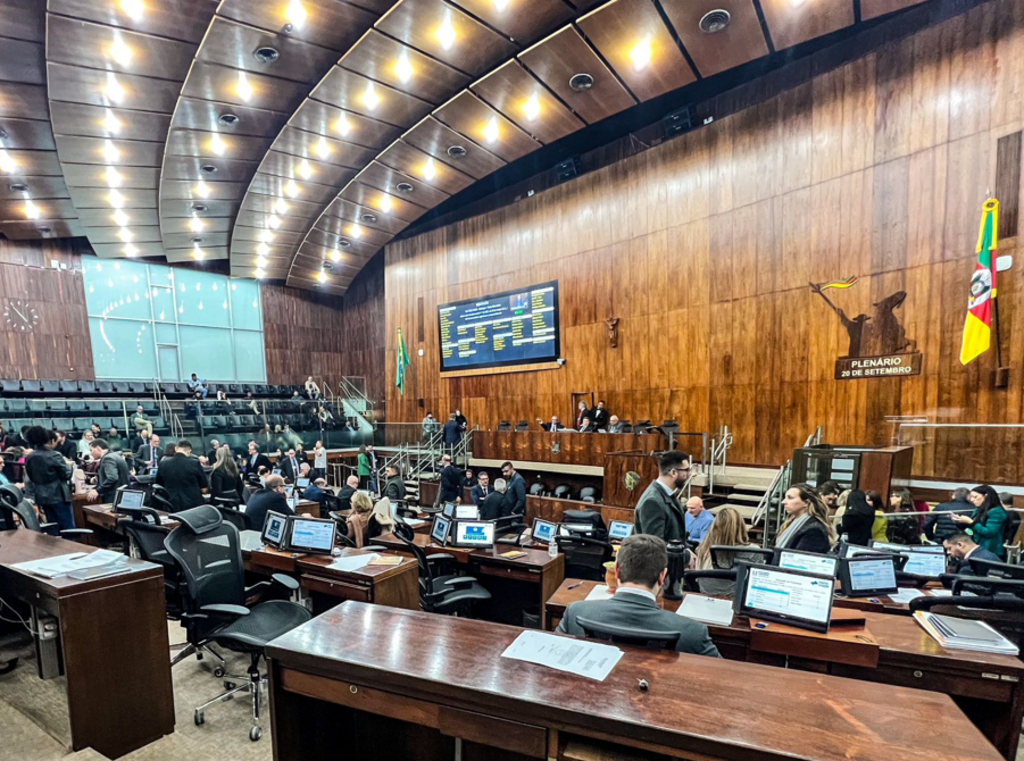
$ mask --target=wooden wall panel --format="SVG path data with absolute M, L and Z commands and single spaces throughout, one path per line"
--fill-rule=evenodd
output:
M 328 295 L 268 284 L 262 284 L 263 315 L 268 384 L 301 384 L 310 375 L 325 380 L 335 388 L 340 376 L 362 376 L 366 378 L 367 392 L 379 409 L 384 398 L 384 343 L 383 256 L 377 256 L 359 274 L 343 297 Z
M 34 241 L 10 241 L 0 236 L 0 313 L 13 300 L 27 302 L 39 315 L 40 321 L 31 332 L 12 331 L 0 315 L 0 377 L 8 379 L 95 379 L 80 258 L 75 240 Z M 51 268 L 54 260 L 66 269 Z
M 981 206 L 996 186 L 996 168 L 1019 183 L 1019 151 L 997 151 L 998 141 L 1024 127 L 1024 0 L 995 0 L 785 91 L 767 92 L 768 85 L 722 98 L 747 98 L 747 108 L 683 136 L 499 210 L 391 244 L 386 248 L 386 358 L 394 358 L 396 327 L 423 339 L 409 345 L 413 363 L 404 397 L 394 387 L 394 362 L 385 360 L 390 421 L 420 420 L 427 409 L 441 419 L 456 407 L 485 428 L 505 419 L 570 418 L 570 393 L 591 391 L 624 419 L 676 419 L 684 429 L 711 430 L 727 424 L 737 437 L 731 461 L 778 465 L 820 424 L 835 443 L 889 444 L 894 429 L 886 415 L 925 415 L 935 423 L 1022 423 L 1024 386 L 1023 292 L 1015 269 L 1000 277 L 1004 353 L 1011 370 L 1009 389 L 993 389 L 994 351 L 964 369 L 958 355 Z M 564 368 L 554 371 L 448 379 L 439 378 L 436 314 L 438 304 L 550 280 L 560 280 Z M 857 286 L 834 297 L 849 314 L 871 313 L 871 304 L 901 289 L 909 294 L 897 313 L 923 354 L 923 373 L 914 378 L 834 381 L 834 361 L 848 348 L 846 330 L 807 284 L 857 275 Z M 954 429 L 919 446 L 916 473 L 954 478 L 1024 482 L 1021 434 L 993 436 L 997 457 L 968 429 Z M 604 324 L 607 317 L 620 317 L 618 349 L 609 348 Z M 1003 252 L 1017 247 L 1015 237 L 999 241 Z

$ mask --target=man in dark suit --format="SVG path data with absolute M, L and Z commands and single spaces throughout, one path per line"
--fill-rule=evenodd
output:
M 331 492 L 328 489 L 326 479 L 322 478 L 318 478 L 304 490 L 302 496 L 303 499 L 319 503 L 323 508 L 324 496 Z
M 511 462 L 506 461 L 502 466 L 502 473 L 507 483 L 507 489 L 502 513 L 502 517 L 514 514 L 525 516 L 526 510 L 526 491 L 525 480 L 515 469 Z
M 98 462 L 96 487 L 89 493 L 92 499 L 99 499 L 105 503 L 112 503 L 115 499 L 117 490 L 129 483 L 130 478 L 127 464 L 119 453 L 109 451 L 108 443 L 103 439 L 95 439 L 91 444 L 90 454 L 94 462 Z
M 272 511 L 287 516 L 295 514 L 286 499 L 284 479 L 278 475 L 271 475 L 266 478 L 264 487 L 254 492 L 250 497 L 244 511 L 253 530 L 262 531 L 266 518 L 267 512 Z
M 383 496 L 387 497 L 392 503 L 406 501 L 407 496 L 407 492 L 405 484 L 398 467 L 394 465 L 388 465 L 386 469 L 387 480 L 384 489 Z
M 287 482 L 294 483 L 300 474 L 300 466 L 294 448 L 289 448 L 286 452 L 285 456 L 279 460 L 277 465 L 281 470 Z
M 503 478 L 497 478 L 492 491 L 485 496 L 478 504 L 480 511 L 480 516 L 481 520 L 495 520 L 502 516 L 505 509 L 507 484 Z
M 487 496 L 494 491 L 494 487 L 489 484 L 489 476 L 486 471 L 482 470 L 478 472 L 477 484 L 472 487 L 471 492 L 471 498 L 474 505 L 480 507 Z
M 246 459 L 245 468 L 246 473 L 257 473 L 260 467 L 265 467 L 268 471 L 272 468 L 269 458 L 264 454 L 259 452 L 258 446 L 255 441 L 250 441 L 248 445 L 248 454 Z
M 456 503 L 461 501 L 463 476 L 461 470 L 453 464 L 450 455 L 446 454 L 442 456 L 442 469 L 440 475 L 439 500 L 439 504 L 450 502 Z
M 136 469 L 140 472 L 147 472 L 158 465 L 163 455 L 163 451 L 160 445 L 160 437 L 153 433 L 149 438 L 148 442 L 142 445 L 135 454 Z
M 54 449 L 67 459 L 75 460 L 77 453 L 77 446 L 75 442 L 67 438 L 67 433 L 62 430 L 56 430 L 55 433 L 57 437 L 57 445 Z
M 204 505 L 203 491 L 209 488 L 208 481 L 202 466 L 196 458 L 191 457 L 192 447 L 188 440 L 182 440 L 176 446 L 175 454 L 162 463 L 158 471 L 156 482 L 168 491 L 170 502 L 176 512 Z
M 673 493 L 684 486 L 690 475 L 690 462 L 688 456 L 678 451 L 671 451 L 663 454 L 659 462 L 659 478 L 650 484 L 639 500 L 635 514 L 636 533 L 658 536 L 666 542 L 673 541 L 685 541 L 686 537 L 684 510 Z
M 448 422 L 443 426 L 443 441 L 446 447 L 451 447 L 457 445 L 461 439 L 462 433 L 462 429 L 457 422 L 456 415 L 454 413 L 450 414 Z
M 942 542 L 951 561 L 951 571 L 956 574 L 972 576 L 976 575 L 972 569 L 969 562 L 971 558 L 988 561 L 1003 562 L 999 557 L 986 548 L 978 545 L 970 535 L 961 532 L 948 537 Z
M 359 478 L 355 474 L 347 478 L 345 487 L 344 485 L 338 495 L 339 511 L 350 510 L 352 506 L 351 501 L 354 494 L 358 491 L 359 485 Z
M 706 626 L 658 607 L 657 596 L 665 584 L 668 573 L 668 559 L 666 543 L 658 537 L 642 534 L 634 534 L 624 540 L 616 558 L 616 572 L 618 586 L 612 599 L 600 601 L 578 601 L 569 605 L 556 631 L 584 637 L 585 632 L 578 619 L 582 619 L 628 629 L 662 632 L 680 632 L 675 649 L 679 652 L 716 657 L 720 656 L 710 637 Z
M 969 489 L 961 487 L 953 491 L 951 500 L 938 505 L 925 517 L 923 528 L 926 537 L 931 541 L 942 542 L 949 537 L 961 533 L 961 530 L 951 518 L 953 514 L 970 515 L 975 508 L 968 500 Z
M 605 407 L 605 401 L 600 400 L 595 408 L 590 411 L 590 418 L 595 428 L 602 430 L 606 429 L 609 423 L 609 414 Z

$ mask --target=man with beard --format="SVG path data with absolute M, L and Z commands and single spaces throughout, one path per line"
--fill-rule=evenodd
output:
M 684 486 L 690 475 L 690 461 L 688 455 L 677 451 L 670 451 L 662 455 L 659 462 L 659 477 L 645 491 L 639 501 L 635 514 L 636 532 L 657 536 L 666 541 L 685 541 L 686 536 L 684 510 L 673 493 Z

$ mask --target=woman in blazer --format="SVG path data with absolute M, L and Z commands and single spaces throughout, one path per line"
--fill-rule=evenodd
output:
M 75 528 L 71 491 L 69 483 L 73 473 L 73 468 L 61 454 L 55 450 L 57 444 L 56 435 L 41 426 L 34 426 L 28 429 L 26 435 L 33 451 L 25 461 L 25 471 L 27 479 L 31 485 L 31 492 L 36 505 L 42 509 L 49 521 L 57 523 L 59 530 L 71 529 Z
M 229 447 L 225 445 L 218 448 L 215 464 L 210 475 L 210 483 L 211 497 L 232 497 L 236 495 L 240 503 L 243 497 L 243 482 L 238 467 L 233 458 Z
M 1004 540 L 1004 529 L 1008 516 L 994 488 L 987 485 L 973 487 L 967 499 L 977 508 L 970 517 L 957 514 L 951 516 L 953 521 L 972 535 L 977 544 L 987 549 L 1001 558 L 1005 557 Z
M 835 532 L 828 515 L 828 509 L 813 488 L 806 484 L 794 484 L 787 491 L 783 501 L 783 507 L 788 517 L 780 529 L 775 546 L 787 549 L 819 553 L 828 553 L 836 540 Z

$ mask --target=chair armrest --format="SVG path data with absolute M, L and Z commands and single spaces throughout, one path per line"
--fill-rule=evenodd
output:
M 362 548 L 364 551 L 383 552 L 387 552 L 388 548 L 378 545 L 367 545 Z
M 249 615 L 250 610 L 244 606 L 229 604 L 209 604 L 201 607 L 200 610 L 216 614 L 237 616 L 239 617 Z
M 299 581 L 289 576 L 282 574 L 276 573 L 271 575 L 272 581 L 277 583 L 291 591 L 297 590 L 300 586 Z
M 66 529 L 59 532 L 61 536 L 81 536 L 90 535 L 94 534 L 94 531 L 90 529 L 79 529 Z
M 446 553 L 434 553 L 424 557 L 429 562 L 449 561 L 453 561 L 456 559 L 453 555 Z
M 477 581 L 474 577 L 460 577 L 447 580 L 444 586 L 449 586 L 455 589 L 471 588 Z

